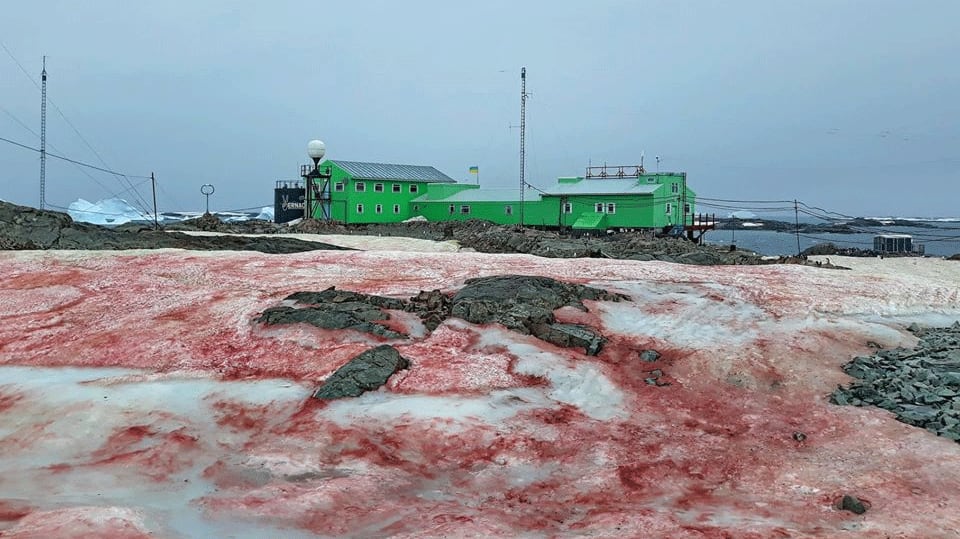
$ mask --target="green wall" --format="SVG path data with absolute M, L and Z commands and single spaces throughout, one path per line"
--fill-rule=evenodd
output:
M 399 222 L 412 217 L 410 201 L 426 193 L 428 185 L 435 185 L 430 182 L 421 182 L 406 180 L 361 180 L 355 179 L 343 169 L 332 162 L 325 162 L 320 165 L 322 171 L 326 165 L 330 167 L 331 216 L 334 220 L 349 223 L 380 223 Z M 315 218 L 322 218 L 322 212 L 318 207 L 314 214 Z M 376 190 L 378 184 L 382 185 L 382 191 Z M 337 190 L 338 184 L 342 185 L 342 190 Z M 376 213 L 379 204 L 381 213 Z M 358 190 L 358 185 L 362 185 L 362 191 Z M 359 209 L 358 205 L 362 206 L 362 213 Z
M 334 162 L 321 162 L 321 170 L 329 166 L 332 219 L 347 223 L 381 223 L 398 222 L 420 215 L 431 221 L 456 221 L 478 219 L 506 225 L 520 223 L 520 200 L 484 200 L 484 194 L 478 185 L 400 180 L 357 180 Z M 596 204 L 602 204 L 603 226 L 613 228 L 658 228 L 681 223 L 685 173 L 652 173 L 637 178 L 639 184 L 660 184 L 655 193 L 598 195 L 544 195 L 532 193 L 524 205 L 524 225 L 555 227 L 571 227 L 581 215 L 597 213 Z M 572 186 L 582 181 L 604 181 L 572 177 L 558 179 L 558 186 Z M 686 186 L 686 200 L 692 211 L 687 217 L 689 223 L 695 210 L 695 193 Z M 570 203 L 570 212 L 563 212 L 564 203 Z M 476 191 L 476 199 L 463 201 L 470 198 L 471 191 Z M 323 218 L 319 207 L 314 218 Z M 461 211 L 464 206 L 469 207 L 468 214 Z M 382 191 L 377 191 L 377 184 L 382 184 Z M 669 212 L 665 211 L 668 203 L 671 207 Z M 447 197 L 457 199 L 451 203 Z M 363 185 L 363 190 L 358 190 L 358 185 Z M 357 206 L 362 204 L 362 213 Z

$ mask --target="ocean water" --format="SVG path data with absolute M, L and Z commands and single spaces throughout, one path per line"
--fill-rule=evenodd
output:
M 832 243 L 838 247 L 873 249 L 873 237 L 878 234 L 908 234 L 912 236 L 914 244 L 923 244 L 926 256 L 949 256 L 960 252 L 960 223 L 943 222 L 931 224 L 938 228 L 899 227 L 889 226 L 864 229 L 864 233 L 846 234 L 800 234 L 799 241 L 801 251 L 819 243 Z M 717 230 L 708 232 L 704 238 L 707 243 L 721 245 L 735 244 L 739 248 L 754 251 L 760 254 L 772 256 L 787 255 L 797 255 L 797 237 L 794 233 L 759 230 Z

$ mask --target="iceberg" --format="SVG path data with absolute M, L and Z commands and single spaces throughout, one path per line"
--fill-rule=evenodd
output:
M 152 219 L 152 215 L 143 212 L 129 204 L 126 200 L 118 198 L 112 198 L 101 200 L 93 203 L 81 198 L 69 204 L 67 212 L 74 221 L 102 225 L 117 225 L 127 223 L 131 221 L 140 221 Z

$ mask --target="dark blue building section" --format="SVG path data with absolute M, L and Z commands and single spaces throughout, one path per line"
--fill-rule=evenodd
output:
M 281 180 L 276 182 L 275 193 L 274 219 L 275 223 L 284 223 L 304 217 L 305 197 L 305 190 L 303 181 L 297 180 L 285 181 Z

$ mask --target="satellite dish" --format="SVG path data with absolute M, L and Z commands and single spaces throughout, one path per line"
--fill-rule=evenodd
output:
M 314 139 L 308 142 L 307 149 L 307 153 L 310 158 L 317 162 L 324 157 L 325 153 L 325 145 L 323 141 Z

